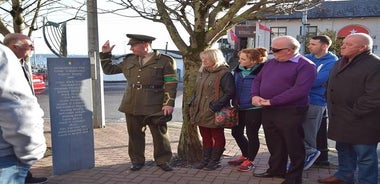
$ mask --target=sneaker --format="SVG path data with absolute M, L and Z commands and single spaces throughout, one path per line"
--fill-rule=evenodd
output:
M 26 177 L 25 182 L 25 184 L 42 184 L 47 182 L 49 180 L 45 177 Z
M 316 151 L 311 154 L 309 154 L 306 158 L 305 162 L 304 169 L 305 170 L 309 169 L 317 159 L 321 153 L 321 152 L 317 150 L 318 151 Z
M 250 171 L 251 171 L 255 168 L 254 163 L 248 160 L 246 160 L 236 169 L 239 171 L 245 172 Z
M 236 166 L 242 164 L 245 160 L 246 162 L 247 158 L 243 156 L 239 156 L 241 157 L 236 158 L 233 160 L 228 161 L 228 164 L 231 165 L 235 165 Z
M 288 162 L 286 166 L 286 170 L 289 170 L 291 166 L 291 162 Z

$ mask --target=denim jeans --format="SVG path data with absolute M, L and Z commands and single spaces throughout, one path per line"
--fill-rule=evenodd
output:
M 356 145 L 339 142 L 336 142 L 336 148 L 338 152 L 338 159 L 339 163 L 338 170 L 335 174 L 336 177 L 342 180 L 349 182 L 354 183 L 355 179 L 354 172 L 358 166 L 358 182 L 356 183 L 363 184 L 378 184 L 378 167 L 377 148 L 377 144 L 371 144 L 367 145 L 361 144 Z
M 12 156 L 8 156 L 0 157 L 0 184 L 16 184 L 25 183 L 25 178 L 30 167 L 29 165 L 24 164 L 19 161 L 15 155 L 10 155 Z
M 311 103 L 308 110 L 306 119 L 303 123 L 303 127 L 305 136 L 304 140 L 305 146 L 306 156 L 307 156 L 317 151 L 317 145 L 316 140 L 319 128 L 320 128 L 321 123 L 326 106 L 312 105 Z

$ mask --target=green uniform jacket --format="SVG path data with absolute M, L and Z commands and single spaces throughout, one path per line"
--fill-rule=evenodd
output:
M 112 64 L 111 53 L 100 53 L 101 65 L 105 74 L 112 74 L 123 73 L 126 78 L 128 83 L 120 106 L 118 110 L 127 114 L 136 115 L 150 115 L 162 111 L 163 104 L 164 105 L 174 106 L 177 88 L 177 78 L 175 61 L 172 57 L 162 54 L 155 50 L 153 57 L 141 67 L 137 56 L 133 54 L 126 55 L 122 62 L 116 64 Z

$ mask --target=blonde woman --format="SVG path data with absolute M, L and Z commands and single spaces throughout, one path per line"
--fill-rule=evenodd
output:
M 200 58 L 202 62 L 197 79 L 196 80 L 194 96 L 190 104 L 190 121 L 198 126 L 202 137 L 203 151 L 203 159 L 196 167 L 197 169 L 214 170 L 219 167 L 220 159 L 225 149 L 225 142 L 224 128 L 220 128 L 214 125 L 214 116 L 215 112 L 219 111 L 225 106 L 230 105 L 231 100 L 235 92 L 235 87 L 233 75 L 228 71 L 228 66 L 222 53 L 219 49 L 207 49 L 200 53 Z M 215 89 L 219 88 L 219 97 L 215 98 Z M 214 86 L 216 82 L 220 82 L 218 86 Z

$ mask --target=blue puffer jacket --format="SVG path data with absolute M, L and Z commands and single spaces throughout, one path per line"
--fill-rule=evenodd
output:
M 260 71 L 263 66 L 263 64 L 259 64 L 254 66 L 250 74 L 244 77 L 242 72 L 247 72 L 249 71 L 239 65 L 234 69 L 234 74 L 236 90 L 236 96 L 234 100 L 234 105 L 237 105 L 239 110 L 246 110 L 259 108 L 261 107 L 256 107 L 252 105 L 251 97 L 250 94 L 252 82 Z
M 327 54 L 320 58 L 316 58 L 314 55 L 310 54 L 306 55 L 307 58 L 314 62 L 317 68 L 317 76 L 309 93 L 310 103 L 311 104 L 315 105 L 326 106 L 325 92 L 326 90 L 326 83 L 327 83 L 330 71 L 337 60 L 338 59 L 336 55 L 330 52 L 327 53 Z

